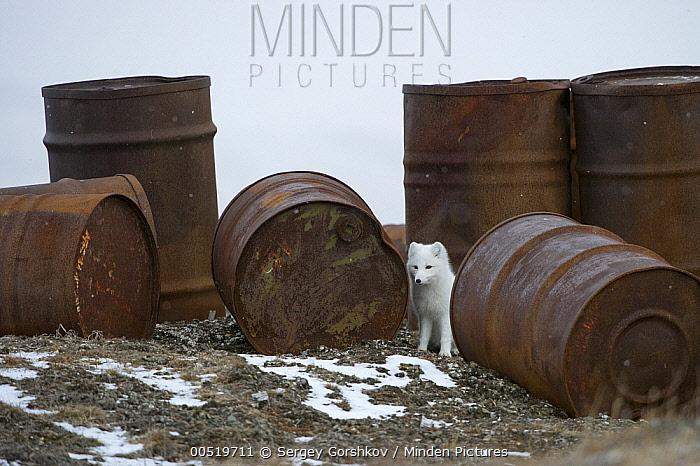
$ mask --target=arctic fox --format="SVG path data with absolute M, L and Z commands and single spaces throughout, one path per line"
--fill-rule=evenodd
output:
M 447 251 L 443 244 L 439 242 L 426 245 L 413 242 L 409 248 L 407 264 L 411 285 L 411 295 L 413 303 L 420 325 L 419 350 L 425 351 L 429 348 L 434 349 L 439 348 L 439 356 L 451 356 L 454 351 L 454 346 L 450 321 L 450 300 L 454 277 Z

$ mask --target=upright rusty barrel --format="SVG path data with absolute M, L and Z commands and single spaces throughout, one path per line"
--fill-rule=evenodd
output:
M 100 194 L 67 195 L 61 194 L 0 195 L 0 334 L 31 335 L 54 332 L 62 326 L 66 330 L 73 330 L 85 337 L 98 330 L 106 337 L 149 338 L 155 326 L 158 309 L 159 290 L 157 250 L 151 229 L 137 205 L 125 196 Z
M 700 275 L 700 67 L 683 66 L 624 70 L 591 75 L 574 80 L 572 84 L 576 127 L 581 216 L 582 221 L 607 228 L 629 241 L 653 249 L 676 266 Z
M 147 196 L 140 183 L 133 175 L 120 174 L 115 176 L 84 180 L 78 180 L 67 178 L 51 183 L 24 186 L 0 188 L 0 195 L 39 194 L 119 194 L 127 197 L 137 204 L 155 235 L 155 228 L 152 211 Z
M 392 339 L 404 316 L 408 291 L 407 275 L 400 256 L 367 205 L 353 190 L 338 180 L 322 174 L 309 172 L 287 172 L 266 177 L 248 187 L 236 196 L 223 213 L 216 231 L 213 252 L 213 273 L 216 285 L 227 307 L 232 311 L 248 340 L 258 352 L 267 354 L 294 353 L 317 346 L 343 347 L 362 340 Z
M 454 264 L 458 264 L 475 241 L 490 228 L 513 215 L 543 210 L 569 214 L 571 206 L 570 177 L 568 166 L 570 158 L 569 125 L 569 82 L 565 80 L 553 81 L 528 81 L 522 77 L 509 81 L 481 81 L 450 85 L 404 85 L 404 149 L 407 243 L 440 241 L 445 245 Z
M 213 148 L 213 139 L 216 129 L 212 122 L 209 91 L 210 79 L 205 76 L 170 78 L 147 76 L 62 84 L 43 88 L 47 130 L 44 141 L 48 150 L 51 180 L 55 181 L 65 177 L 83 179 L 109 176 L 121 173 L 133 173 L 143 185 L 153 210 L 158 240 L 162 280 L 160 317 L 162 321 L 185 320 L 207 317 L 212 309 L 223 315 L 223 305 L 216 292 L 211 276 L 211 244 L 218 216 Z
M 603 412 L 622 417 L 636 417 L 650 407 L 674 400 L 683 404 L 695 395 L 700 367 L 700 281 L 690 273 L 679 270 L 648 249 L 625 243 L 616 235 L 599 227 L 587 226 L 558 214 L 536 213 L 516 217 L 502 223 L 483 236 L 465 258 L 458 272 L 452 294 L 451 319 L 455 341 L 464 358 L 494 369 L 574 416 L 590 415 Z

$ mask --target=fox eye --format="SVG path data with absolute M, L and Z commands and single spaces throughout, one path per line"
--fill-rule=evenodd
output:
M 418 268 L 419 267 L 414 265 L 413 268 L 417 270 Z
M 432 267 L 432 265 L 426 265 L 425 269 L 426 268 L 427 269 L 431 269 Z

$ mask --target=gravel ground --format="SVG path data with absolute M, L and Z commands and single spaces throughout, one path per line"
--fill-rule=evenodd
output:
M 301 464 L 311 450 L 322 449 L 322 461 L 341 463 L 479 462 L 486 458 L 454 458 L 460 448 L 502 449 L 515 453 L 504 460 L 492 457 L 491 461 L 508 463 L 552 461 L 577 453 L 581 440 L 617 431 L 632 432 L 648 429 L 650 423 L 615 420 L 604 417 L 571 419 L 546 402 L 534 398 L 518 386 L 473 363 L 467 363 L 459 357 L 441 358 L 415 350 L 416 336 L 403 328 L 392 342 L 370 341 L 345 350 L 321 348 L 291 359 L 266 361 L 249 356 L 253 351 L 232 319 L 189 323 L 159 325 L 152 341 L 81 339 L 72 336 L 0 337 L 0 465 L 17 461 L 22 464 L 153 464 L 191 461 L 237 463 L 261 463 L 261 448 L 269 447 L 273 457 L 264 464 Z M 335 419 L 307 404 L 314 399 L 322 404 L 331 402 L 336 417 L 379 416 L 383 411 L 395 413 L 381 418 Z M 357 456 L 341 456 L 352 446 L 388 450 L 382 458 L 382 450 L 359 451 Z M 431 449 L 450 449 L 451 458 L 435 458 Z M 197 452 L 215 456 L 193 458 L 191 447 L 200 447 Z M 690 423 L 690 436 L 700 434 L 700 426 Z M 292 450 L 281 459 L 278 448 Z M 323 401 L 313 396 L 324 391 Z M 331 358 L 335 364 L 321 364 Z M 8 393 L 17 395 L 8 401 Z

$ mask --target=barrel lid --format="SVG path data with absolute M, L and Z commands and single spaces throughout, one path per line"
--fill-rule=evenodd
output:
M 206 88 L 210 87 L 210 77 L 202 76 L 169 77 L 155 76 L 141 76 L 85 81 L 51 85 L 42 87 L 42 94 L 43 98 L 67 99 L 113 99 L 172 93 Z
M 599 73 L 580 77 L 572 81 L 572 90 L 574 94 L 583 95 L 618 95 L 622 96 L 649 95 L 666 95 L 695 93 L 700 92 L 700 66 L 664 66 L 621 70 Z
M 424 85 L 413 85 L 407 84 L 403 85 L 403 94 L 452 95 L 456 96 L 479 95 L 517 94 L 569 89 L 569 80 L 529 80 L 523 77 L 519 77 L 509 80 L 488 80 L 459 83 L 443 85 L 442 84 Z

